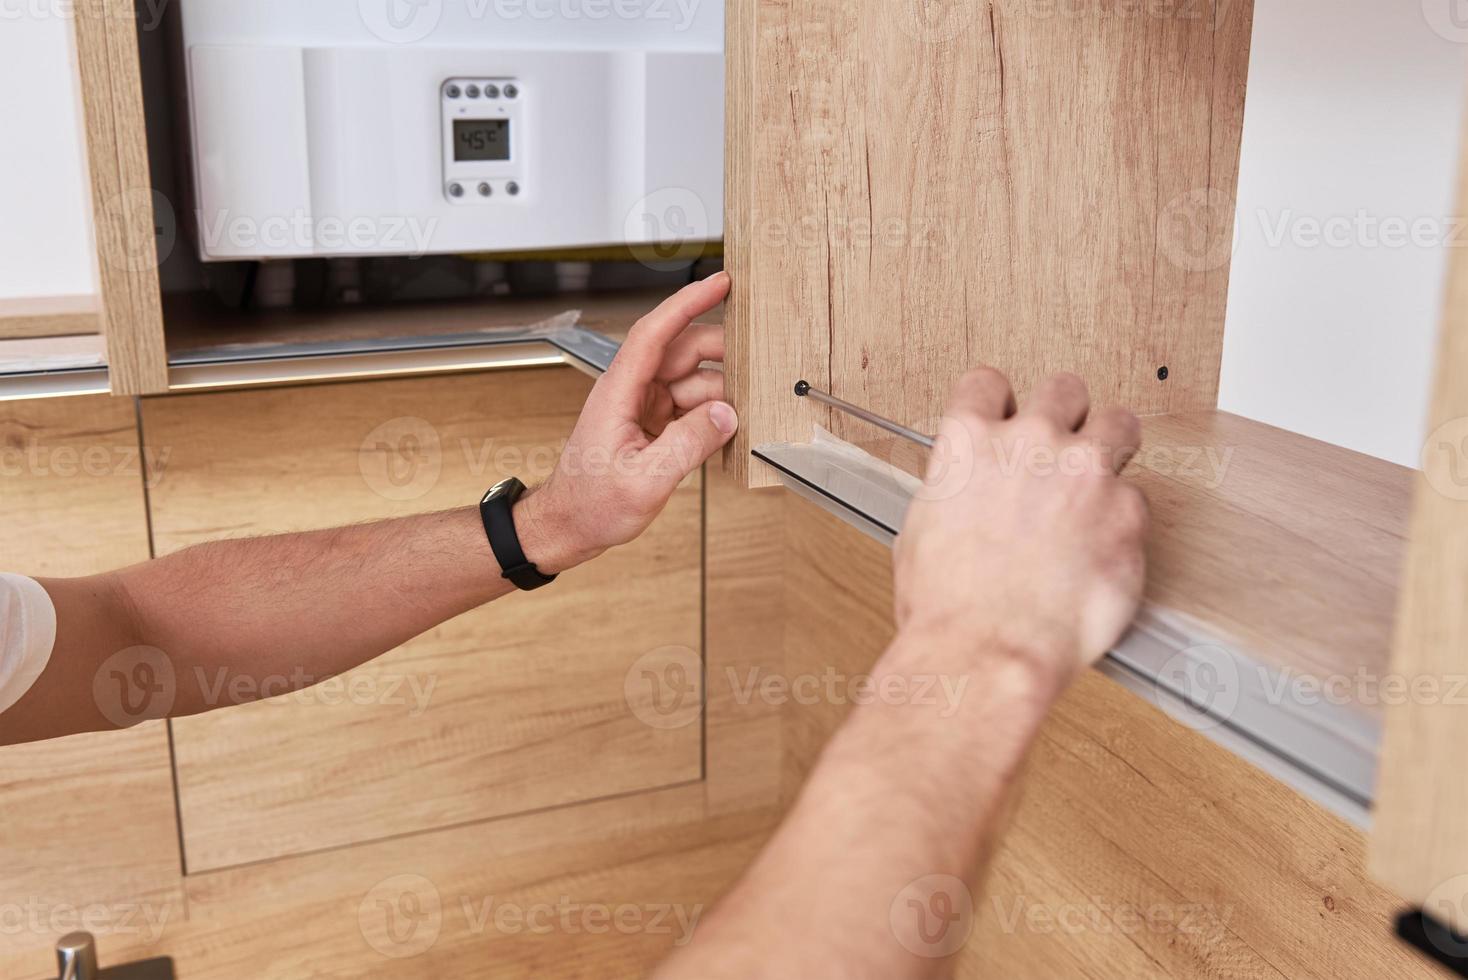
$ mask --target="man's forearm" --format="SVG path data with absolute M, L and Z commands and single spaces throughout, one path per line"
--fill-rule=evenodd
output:
M 376 657 L 443 622 L 511 591 L 490 549 L 476 508 L 314 532 L 204 544 L 152 562 L 95 577 L 42 582 L 57 608 L 57 641 L 47 670 L 15 707 L 0 716 L 0 744 L 118 727 L 117 711 L 94 694 L 99 672 L 116 672 L 124 689 L 136 671 L 146 684 L 170 683 L 169 696 L 157 703 L 174 717 L 220 707 L 221 692 L 248 691 L 253 696 L 278 695 L 331 678 Z M 533 495 L 522 499 L 515 513 L 526 555 L 551 574 L 581 560 L 573 542 L 555 540 L 555 530 L 534 514 Z M 102 690 L 114 690 L 103 677 Z
M 873 690 L 892 679 L 895 690 L 920 691 L 932 680 L 960 692 L 955 706 L 877 701 L 857 708 L 826 749 L 790 816 L 748 874 L 701 925 L 694 942 L 665 965 L 661 978 L 829 976 L 916 978 L 941 974 L 955 941 L 961 942 L 973 916 L 958 918 L 1001 831 L 1028 748 L 1063 682 L 1039 672 L 1032 661 L 995 649 L 976 658 L 963 647 L 982 640 L 919 628 L 897 638 L 872 677 Z

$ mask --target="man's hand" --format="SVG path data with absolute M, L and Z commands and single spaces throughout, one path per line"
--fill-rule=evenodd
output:
M 965 373 L 952 394 L 930 463 L 924 488 L 911 507 L 895 553 L 897 619 L 904 632 L 961 637 L 963 650 L 1015 656 L 1041 669 L 1044 681 L 1057 692 L 1082 668 L 1095 662 L 1119 639 L 1136 613 L 1144 583 L 1143 539 L 1148 511 L 1142 493 L 1116 476 L 1140 447 L 1140 422 L 1128 411 L 1113 408 L 1090 414 L 1087 387 L 1074 375 L 1060 374 L 1041 384 L 1018 413 L 1009 381 L 996 370 L 983 368 Z
M 735 410 L 724 401 L 724 372 L 700 366 L 706 362 L 723 363 L 724 335 L 722 327 L 690 324 L 724 300 L 730 287 L 727 274 L 721 273 L 682 289 L 634 326 L 609 370 L 596 383 L 555 471 L 543 487 L 524 498 L 516 510 L 516 523 L 527 555 L 542 571 L 553 575 L 640 536 L 665 506 L 679 483 L 728 442 L 738 426 Z
M 745 876 L 658 974 L 662 980 L 812 976 L 869 976 L 908 980 L 944 975 L 953 967 L 945 922 L 936 941 L 907 915 L 915 899 L 934 909 L 977 908 L 976 888 L 1015 799 L 1029 748 L 1065 683 L 1109 648 L 1131 621 L 1143 587 L 1144 500 L 1116 475 L 1139 447 L 1140 424 L 1121 409 L 1090 414 L 1085 385 L 1064 374 L 1043 383 L 1018 414 L 1008 380 L 994 370 L 967 373 L 953 392 L 923 487 L 908 513 L 895 555 L 898 634 L 873 671 L 872 690 L 916 691 L 936 680 L 961 694 L 942 711 L 929 702 L 877 699 L 856 707 L 826 748 L 783 826 Z M 954 943 L 964 942 L 972 920 L 961 913 Z

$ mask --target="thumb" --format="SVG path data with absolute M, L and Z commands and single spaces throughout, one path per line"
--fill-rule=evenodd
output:
M 655 473 L 675 485 L 699 467 L 732 438 L 738 427 L 738 419 L 733 407 L 722 401 L 708 401 L 682 417 L 670 422 L 661 434 L 644 452 L 650 455 L 655 463 Z

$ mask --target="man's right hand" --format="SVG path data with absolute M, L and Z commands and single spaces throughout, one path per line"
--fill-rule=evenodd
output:
M 1140 446 L 1140 424 L 1132 413 L 1116 408 L 1090 413 L 1087 387 L 1074 375 L 1060 374 L 1042 383 L 1018 411 L 1009 381 L 997 370 L 982 368 L 965 373 L 954 389 L 930 461 L 925 484 L 911 508 L 894 553 L 898 626 L 960 638 L 963 650 L 1016 657 L 1037 668 L 1057 692 L 1083 668 L 1097 661 L 1127 630 L 1139 606 L 1144 583 L 1143 541 L 1148 511 L 1142 492 L 1117 476 Z

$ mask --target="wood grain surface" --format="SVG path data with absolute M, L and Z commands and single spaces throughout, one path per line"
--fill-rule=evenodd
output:
M 50 297 L 12 298 L 0 300 L 0 339 L 30 338 L 96 334 L 101 332 L 101 316 L 98 298 L 93 296 L 54 296 Z
M 175 721 L 174 729 L 184 844 L 190 873 L 698 780 L 702 774 L 701 729 L 696 717 L 661 728 L 637 677 L 687 659 L 696 680 L 700 634 L 701 489 L 694 478 L 642 539 L 564 576 L 552 590 L 511 596 L 445 624 L 320 690 Z M 455 378 L 408 380 L 153 399 L 143 402 L 145 439 L 169 460 L 152 492 L 154 538 L 160 555 L 203 540 L 314 528 L 475 504 L 488 486 L 511 474 L 533 483 L 547 477 L 590 389 L 590 380 L 567 367 Z
M 1459 249 L 1449 251 L 1448 279 L 1433 396 L 1411 518 L 1411 544 L 1405 563 L 1391 671 L 1419 685 L 1421 693 L 1389 706 L 1372 841 L 1372 870 L 1406 899 L 1468 935 L 1468 782 L 1461 753 L 1468 731 L 1468 609 L 1468 371 L 1468 257 Z M 1457 214 L 1468 208 L 1468 145 L 1465 141 L 1456 190 Z
M 716 472 L 707 484 L 707 760 L 703 778 L 675 786 L 215 870 L 193 867 L 185 880 L 190 910 L 166 918 L 157 933 L 106 934 L 104 963 L 165 954 L 174 957 L 180 976 L 203 978 L 351 976 L 434 977 L 572 977 L 645 975 L 682 937 L 680 923 L 703 915 L 753 856 L 774 825 L 781 799 L 781 707 L 741 693 L 753 671 L 759 678 L 784 671 L 780 634 L 787 584 L 780 570 L 790 498 L 782 491 L 747 493 Z M 186 464 L 201 450 L 169 441 L 175 419 L 158 420 L 157 408 L 190 413 L 219 445 L 252 455 L 229 472 L 281 480 L 283 446 L 299 441 L 288 419 L 210 395 L 148 402 L 150 444 L 173 446 L 175 471 L 156 474 L 159 494 L 168 501 L 174 479 L 198 489 L 205 481 Z M 317 753 L 297 720 L 284 724 L 293 739 L 277 746 L 253 729 L 178 733 L 183 752 L 201 752 L 196 741 L 240 739 L 261 754 L 247 763 L 276 766 L 278 777 Z M 0 947 L 0 976 L 42 980 L 53 967 L 49 944 Z M 216 483 L 225 516 L 259 524 L 270 517 L 257 489 L 231 493 L 234 480 Z M 543 693 L 525 692 L 552 710 L 560 684 L 596 681 L 563 665 L 530 677 Z M 501 394 L 507 410 L 529 416 L 512 426 L 517 437 L 555 425 L 556 413 Z M 392 761 L 400 752 L 386 742 L 399 734 L 390 721 L 379 731 L 357 731 L 362 757 L 375 752 Z M 351 520 L 357 513 L 344 493 L 316 504 L 302 494 L 299 506 Z M 72 857 L 47 851 L 35 863 L 47 881 L 64 880 Z M 547 396 L 570 371 L 540 371 L 520 392 Z M 310 423 L 332 432 L 335 419 L 329 398 Z M 393 407 L 377 385 L 356 385 L 386 411 Z M 247 766 L 242 774 L 260 790 L 274 783 Z M 256 435 L 256 424 L 284 423 L 272 440 Z M 487 394 L 503 383 L 503 374 L 477 379 Z M 315 388 L 300 406 L 315 407 L 330 388 Z M 170 548 L 192 537 L 170 524 Z M 624 916 L 622 928 L 606 925 L 602 912 Z M 206 456 L 222 467 L 226 451 L 210 449 Z M 699 728 L 697 701 L 684 729 Z M 222 764 L 208 775 L 223 783 L 228 774 Z M 353 394 L 348 408 L 359 408 L 364 396 Z M 21 822 L 29 835 L 45 832 Z M 393 801 L 411 810 L 414 799 Z M 263 830 L 274 835 L 269 813 Z
M 147 942 L 160 929 L 185 918 L 167 729 L 159 722 L 120 732 L 83 735 L 48 742 L 0 748 L 0 927 L 0 964 L 11 954 L 31 963 L 54 967 L 54 942 L 86 921 L 104 942 Z M 0 403 L 0 518 L 5 524 L 0 570 L 36 576 L 85 576 L 148 559 L 148 537 L 134 401 L 97 396 Z M 2 976 L 22 975 L 0 967 Z
M 159 279 L 159 241 L 171 246 L 179 232 L 170 202 L 153 191 L 148 158 L 137 32 L 138 20 L 132 0 L 99 0 L 76 6 L 73 19 L 91 188 L 103 323 L 114 395 L 135 395 L 167 390 L 167 369 Z
M 1100 675 L 1088 674 L 1059 702 L 1032 752 L 1021 801 L 984 889 L 974 896 L 974 915 L 954 927 L 972 930 L 954 970 L 959 977 L 1168 977 L 1415 978 L 1441 975 L 1391 935 L 1397 899 L 1367 876 L 1363 834 Z M 786 671 L 854 677 L 869 671 L 892 633 L 890 551 L 815 508 L 801 503 L 805 515 L 792 518 L 787 574 L 800 582 L 785 622 Z M 786 707 L 787 785 L 794 791 L 849 707 L 824 701 Z
M 1127 473 L 1148 495 L 1152 521 L 1148 552 L 1148 602 L 1156 608 L 1183 613 L 1252 659 L 1320 679 L 1348 679 L 1366 695 L 1359 707 L 1368 714 L 1380 715 L 1379 683 L 1387 673 L 1400 566 L 1405 548 L 1412 472 L 1403 467 L 1221 411 L 1144 418 L 1144 445 Z
M 735 285 L 729 315 L 731 392 L 744 423 L 726 459 L 751 485 L 771 483 L 771 474 L 748 464 L 749 449 L 765 441 L 808 440 L 814 423 L 847 435 L 849 422 L 790 394 L 798 378 L 919 428 L 940 413 L 951 382 L 968 366 L 991 363 L 1012 376 L 1021 394 L 1045 374 L 1064 368 L 1083 375 L 1100 397 L 1152 413 L 1213 408 L 1216 400 L 1252 7 L 1248 0 L 1146 5 L 1114 0 L 1075 5 L 1010 2 L 937 4 L 834 0 L 796 4 L 733 0 L 727 6 L 726 257 Z

